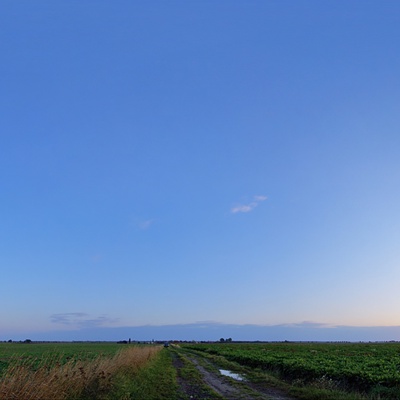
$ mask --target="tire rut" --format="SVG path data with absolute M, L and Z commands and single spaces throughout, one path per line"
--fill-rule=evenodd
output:
M 204 364 L 212 366 L 214 370 L 219 368 L 204 357 L 185 354 L 185 358 L 194 365 L 198 372 L 200 373 L 205 384 L 210 388 L 218 395 L 224 399 L 229 400 L 295 400 L 295 399 L 274 388 L 270 388 L 245 380 L 239 382 L 235 382 L 230 378 L 224 376 L 217 372 L 214 372 L 203 366 Z M 179 378 L 178 380 L 182 391 L 187 394 L 187 399 L 208 399 L 211 397 L 204 397 L 204 393 L 200 393 L 196 392 L 195 388 L 190 388 L 190 383 L 186 382 L 179 382 Z M 198 361 L 201 359 L 203 365 Z M 192 390 L 187 391 L 188 388 Z
M 186 399 L 201 400 L 207 400 L 211 398 L 208 392 L 204 388 L 201 384 L 181 375 L 181 370 L 185 367 L 184 363 L 178 356 L 174 351 L 172 354 L 172 359 L 173 365 L 177 372 L 177 381 L 179 388 L 179 399 L 182 400 Z

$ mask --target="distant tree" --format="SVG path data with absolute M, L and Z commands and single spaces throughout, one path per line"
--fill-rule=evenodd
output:
M 226 338 L 226 342 L 232 342 L 232 338 L 228 338 L 227 340 Z
M 31 341 L 33 340 L 27 339 L 23 342 L 29 344 L 33 342 Z
M 222 343 L 226 341 L 225 340 L 224 338 L 220 338 L 220 342 Z
M 11 343 L 14 342 L 10 339 L 9 341 L 8 339 L 8 343 Z

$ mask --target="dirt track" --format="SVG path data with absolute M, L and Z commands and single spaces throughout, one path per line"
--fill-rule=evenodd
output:
M 182 361 L 175 353 L 174 358 L 174 365 L 178 372 L 178 382 L 182 395 L 182 399 L 216 399 L 239 400 L 296 400 L 288 396 L 276 389 L 266 387 L 263 385 L 253 383 L 245 379 L 241 381 L 237 381 L 229 377 L 220 374 L 218 368 L 208 360 L 198 355 L 188 354 L 184 355 L 186 362 L 190 362 L 196 369 L 199 373 L 202 379 L 201 383 L 180 377 L 179 370 L 184 366 Z

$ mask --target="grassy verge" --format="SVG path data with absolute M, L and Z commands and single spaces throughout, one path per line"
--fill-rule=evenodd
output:
M 176 380 L 176 371 L 172 364 L 171 355 L 167 349 L 163 349 L 144 367 L 133 374 L 129 368 L 122 370 L 114 377 L 112 390 L 105 396 L 101 399 L 110 400 L 115 400 L 119 399 L 123 400 L 134 399 L 159 400 L 165 399 L 172 400 L 178 399 L 178 386 Z

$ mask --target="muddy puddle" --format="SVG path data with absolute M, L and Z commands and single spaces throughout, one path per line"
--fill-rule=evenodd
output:
M 219 371 L 222 375 L 230 377 L 238 381 L 243 381 L 245 379 L 242 375 L 235 373 L 232 372 L 228 370 L 222 369 L 219 370 Z

